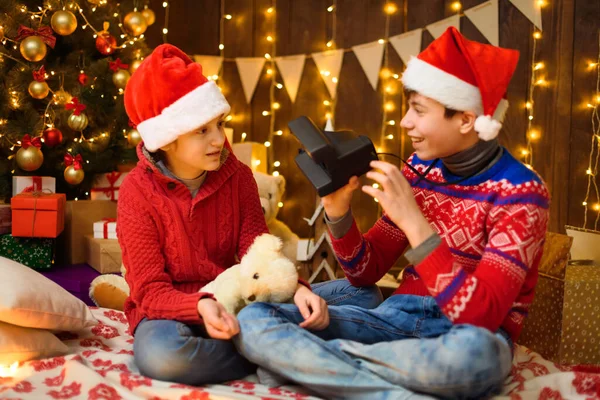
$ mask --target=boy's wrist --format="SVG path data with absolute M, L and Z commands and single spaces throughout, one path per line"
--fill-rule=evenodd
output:
M 403 223 L 401 228 L 408 240 L 412 248 L 416 248 L 435 233 L 435 231 L 428 222 L 423 215 L 419 213 L 419 215 L 412 218 L 408 219 Z

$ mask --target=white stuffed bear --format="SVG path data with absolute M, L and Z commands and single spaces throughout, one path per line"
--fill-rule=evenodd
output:
M 235 315 L 245 306 L 254 302 L 262 302 L 283 303 L 292 299 L 298 284 L 298 273 L 294 264 L 282 254 L 282 242 L 278 237 L 268 234 L 263 234 L 256 239 L 242 259 L 240 263 L 229 268 L 223 272 L 214 280 L 199 291 L 212 293 L 218 302 L 222 304 L 229 313 Z
M 283 176 L 274 176 L 258 172 L 254 172 L 254 177 L 257 183 L 261 204 L 268 228 L 271 234 L 280 238 L 283 243 L 283 254 L 289 259 L 295 262 L 297 259 L 297 250 L 299 237 L 284 223 L 276 218 L 279 210 L 278 202 L 279 204 L 285 191 L 285 180 Z

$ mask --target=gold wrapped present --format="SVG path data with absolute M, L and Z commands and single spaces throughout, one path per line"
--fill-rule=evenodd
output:
M 523 345 L 539 353 L 546 358 L 560 364 L 600 364 L 600 322 L 597 318 L 600 314 L 600 266 L 591 264 L 583 265 L 569 264 L 569 252 L 573 239 L 567 236 L 554 233 L 547 233 L 543 256 L 539 268 L 539 279 L 536 287 L 534 301 L 531 307 L 518 343 Z
M 97 239 L 92 236 L 86 236 L 86 245 L 85 247 L 87 263 L 96 270 L 102 274 L 115 273 L 119 273 L 120 271 L 122 260 L 122 254 L 121 249 L 117 240 L 105 239 Z

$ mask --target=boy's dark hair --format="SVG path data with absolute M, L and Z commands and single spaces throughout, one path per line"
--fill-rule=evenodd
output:
M 452 118 L 457 112 L 458 114 L 458 110 L 451 109 L 446 107 L 444 107 L 444 116 L 447 120 L 448 119 Z M 410 98 L 413 94 L 418 93 L 418 92 L 409 89 L 405 89 L 404 91 L 406 99 L 410 99 Z

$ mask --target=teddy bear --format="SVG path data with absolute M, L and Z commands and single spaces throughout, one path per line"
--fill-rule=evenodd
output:
M 289 259 L 295 262 L 297 259 L 297 250 L 299 237 L 284 223 L 276 218 L 279 210 L 279 204 L 285 191 L 285 179 L 282 175 L 274 176 L 259 172 L 252 172 L 257 184 L 261 204 L 268 228 L 270 233 L 280 238 L 283 243 L 283 254 Z
M 220 274 L 211 282 L 202 288 L 200 292 L 212 293 L 218 302 L 222 304 L 229 313 L 236 315 L 243 307 L 254 302 L 284 303 L 292 299 L 298 284 L 298 273 L 295 265 L 282 254 L 282 242 L 279 237 L 269 234 L 264 234 L 257 237 L 239 263 L 229 268 Z
M 280 238 L 270 234 L 264 234 L 257 237 L 239 263 L 227 269 L 209 284 L 204 287 L 199 291 L 213 293 L 216 299 L 225 306 L 226 310 L 234 315 L 246 305 L 252 302 L 274 302 L 279 303 L 289 301 L 294 295 L 298 280 L 298 273 L 295 265 L 282 254 L 282 242 Z M 93 302 L 100 307 L 123 311 L 125 300 L 129 296 L 130 290 L 124 278 L 126 271 L 123 264 L 121 270 L 123 277 L 116 275 L 102 275 L 94 279 L 91 284 L 89 294 Z

